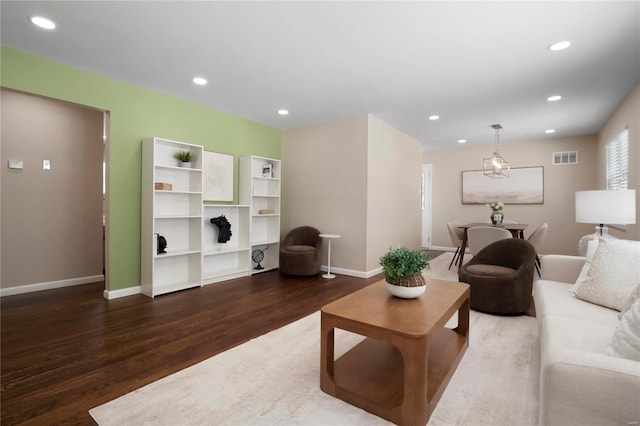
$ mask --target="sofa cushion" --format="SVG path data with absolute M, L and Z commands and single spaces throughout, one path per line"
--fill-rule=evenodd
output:
M 640 300 L 637 300 L 629 310 L 623 315 L 622 319 L 614 331 L 611 343 L 605 350 L 605 354 L 622 358 L 630 359 L 636 361 L 640 361 Z
M 541 328 L 541 348 L 543 352 L 549 350 L 571 350 L 589 352 L 599 354 L 603 354 L 609 344 L 616 325 L 599 322 L 590 321 L 580 318 L 573 318 L 560 315 L 553 314 L 545 316 Z
M 588 240 L 588 245 L 586 255 L 586 260 L 574 285 L 570 290 L 572 294 L 575 294 L 579 287 L 586 282 L 591 264 L 591 260 L 592 260 L 599 243 L 599 239 Z
M 615 326 L 590 322 L 585 320 L 555 315 L 548 315 L 543 318 L 540 331 L 541 353 L 540 376 L 540 411 L 539 424 L 549 426 L 582 425 L 580 426 L 625 425 L 636 422 L 639 412 L 638 402 L 640 397 L 640 363 L 631 360 L 605 355 L 604 352 Z
M 534 295 L 536 314 L 537 318 L 542 318 L 546 315 L 553 314 L 601 323 L 610 325 L 614 327 L 618 324 L 617 312 L 611 309 L 590 303 L 574 298 L 569 291 L 571 284 L 545 280 L 537 280 L 534 284 Z
M 601 239 L 591 261 L 586 280 L 575 290 L 575 296 L 580 299 L 621 311 L 624 307 L 633 291 L 640 285 L 640 241 Z

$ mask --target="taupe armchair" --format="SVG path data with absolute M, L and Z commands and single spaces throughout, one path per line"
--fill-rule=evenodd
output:
M 508 238 L 491 243 L 484 248 L 459 270 L 459 281 L 470 284 L 470 307 L 481 312 L 506 315 L 523 314 L 529 309 L 531 303 L 536 250 L 528 241 L 516 238 Z
M 308 226 L 302 226 L 293 229 L 286 235 L 280 246 L 279 259 L 279 268 L 281 273 L 289 275 L 300 276 L 306 276 L 318 274 L 321 270 L 322 244 L 322 239 L 319 231 L 315 228 Z

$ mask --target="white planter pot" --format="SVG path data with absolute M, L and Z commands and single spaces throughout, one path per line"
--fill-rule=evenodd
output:
M 187 168 L 191 168 L 192 163 L 190 162 L 180 162 L 179 165 L 180 167 Z
M 408 299 L 413 298 L 417 298 L 425 292 L 426 286 L 410 287 L 399 286 L 391 284 L 387 282 L 386 285 L 388 290 L 392 295 L 400 298 L 404 298 Z

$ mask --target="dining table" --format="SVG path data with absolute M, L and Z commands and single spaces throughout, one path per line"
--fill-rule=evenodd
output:
M 473 223 L 468 223 L 463 225 L 459 225 L 458 228 L 464 229 L 464 232 L 460 249 L 460 254 L 459 258 L 458 267 L 459 268 L 463 265 L 463 261 L 465 252 L 467 245 L 467 232 L 469 228 L 481 226 L 488 226 L 500 228 L 505 229 L 511 232 L 514 238 L 519 238 L 524 239 L 524 230 L 527 228 L 528 224 L 518 223 L 504 223 L 500 225 L 495 225 L 490 223 L 480 222 L 475 222 Z

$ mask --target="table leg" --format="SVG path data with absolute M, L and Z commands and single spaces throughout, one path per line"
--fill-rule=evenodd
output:
M 331 238 L 329 238 L 328 241 L 329 245 L 328 246 L 328 264 L 327 273 L 322 276 L 325 278 L 330 278 L 328 279 L 335 278 L 335 274 L 331 274 L 330 266 L 331 250 Z
M 321 315 L 321 360 L 320 371 L 320 386 L 323 391 L 335 396 L 334 367 L 334 361 L 335 329 L 333 324 L 329 324 L 329 321 Z
M 403 342 L 399 348 L 403 356 L 405 365 L 404 372 L 404 384 L 403 388 L 404 398 L 400 410 L 400 420 L 399 424 L 406 425 L 425 425 L 427 421 L 431 411 L 428 405 L 427 396 L 428 355 L 431 335 L 420 339 L 408 339 Z

